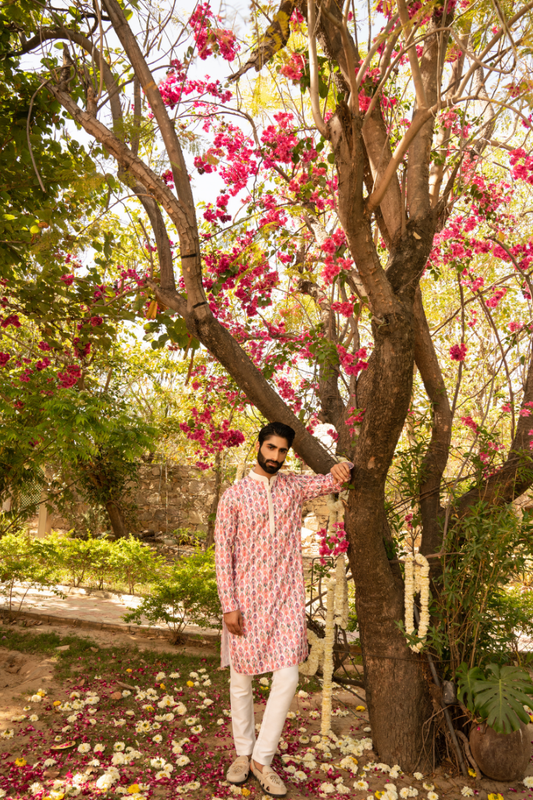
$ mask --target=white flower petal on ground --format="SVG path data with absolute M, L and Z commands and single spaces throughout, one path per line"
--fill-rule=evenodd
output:
M 184 766 L 188 765 L 190 763 L 190 759 L 188 756 L 184 755 L 180 755 L 178 759 L 176 761 L 177 766 L 181 767 Z
M 355 782 L 354 781 L 353 788 L 360 791 L 367 791 L 369 787 L 369 785 L 367 781 L 363 780 L 359 780 Z
M 79 753 L 84 754 L 90 751 L 92 746 L 88 743 L 83 743 L 79 745 L 77 749 Z
M 472 797 L 474 796 L 474 792 L 472 788 L 468 786 L 464 785 L 461 791 L 462 796 L 467 797 Z
M 336 788 L 334 784 L 327 782 L 323 782 L 319 787 L 319 792 L 323 794 L 331 794 L 335 792 Z

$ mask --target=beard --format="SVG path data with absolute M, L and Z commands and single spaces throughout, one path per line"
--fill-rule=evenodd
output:
M 272 459 L 267 461 L 259 450 L 257 454 L 257 460 L 262 469 L 269 474 L 273 475 L 277 473 L 282 466 L 284 462 L 277 462 Z

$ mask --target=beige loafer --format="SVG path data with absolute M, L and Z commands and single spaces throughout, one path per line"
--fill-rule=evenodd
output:
M 254 776 L 256 777 L 265 793 L 273 797 L 284 797 L 287 793 L 287 789 L 281 778 L 279 776 L 270 766 L 263 766 L 263 771 L 261 772 L 256 768 L 252 760 L 250 763 L 250 768 Z
M 230 766 L 226 774 L 226 780 L 233 785 L 240 785 L 245 783 L 248 778 L 250 770 L 250 757 L 246 756 L 239 756 Z

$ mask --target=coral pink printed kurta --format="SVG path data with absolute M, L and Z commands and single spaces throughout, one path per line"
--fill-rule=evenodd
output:
M 254 675 L 300 664 L 306 659 L 308 652 L 305 607 L 305 594 L 301 548 L 301 524 L 303 503 L 309 499 L 342 490 L 331 474 L 307 476 L 279 473 L 269 479 L 252 471 L 247 477 L 233 485 L 223 494 L 218 508 L 215 532 L 215 548 L 217 583 L 223 614 L 240 608 L 243 618 L 244 636 L 238 636 L 223 632 L 229 639 L 229 655 L 233 668 L 240 673 Z M 227 665 L 223 646 L 223 666 Z

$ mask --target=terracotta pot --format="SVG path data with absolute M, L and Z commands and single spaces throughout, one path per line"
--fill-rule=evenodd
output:
M 531 743 L 526 725 L 521 722 L 521 728 L 509 734 L 498 733 L 485 724 L 475 725 L 471 728 L 469 740 L 472 755 L 480 769 L 487 777 L 497 781 L 514 781 L 523 779 L 531 758 Z

